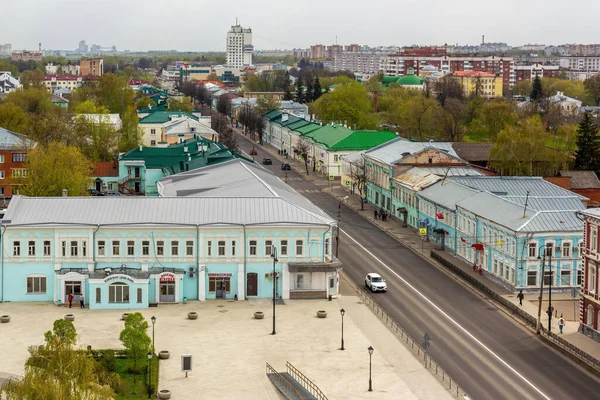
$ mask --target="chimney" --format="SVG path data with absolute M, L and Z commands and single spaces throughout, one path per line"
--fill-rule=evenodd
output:
M 141 144 L 139 147 L 139 151 L 142 152 L 143 148 L 143 147 Z
M 184 153 L 188 153 L 188 146 L 186 145 L 185 144 L 183 148 L 184 152 Z
M 281 121 L 284 122 L 288 121 L 288 115 L 289 114 L 285 113 L 283 115 L 282 113 Z
M 68 197 L 68 191 L 67 189 L 63 189 L 62 192 L 62 197 Z

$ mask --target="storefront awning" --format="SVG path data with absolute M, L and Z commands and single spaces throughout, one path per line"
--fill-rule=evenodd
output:
M 474 244 L 473 243 L 471 247 L 478 251 L 483 251 L 483 244 L 477 243 Z
M 341 269 L 342 265 L 338 260 L 333 262 L 323 263 L 289 263 L 289 272 L 334 272 L 337 270 Z

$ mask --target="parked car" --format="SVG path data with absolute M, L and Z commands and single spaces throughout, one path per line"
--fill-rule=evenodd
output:
M 121 196 L 121 193 L 117 192 L 107 192 L 106 195 L 109 196 Z
M 365 279 L 365 286 L 373 292 L 381 291 L 386 292 L 387 290 L 387 285 L 384 279 L 379 274 L 375 273 L 368 273 Z
M 291 167 L 289 163 L 284 163 L 281 165 L 281 169 L 284 170 L 291 170 Z
M 256 149 L 253 148 L 250 152 L 250 155 L 257 155 L 257 153 Z
M 269 158 L 263 158 L 262 164 L 267 165 L 272 165 L 272 160 Z

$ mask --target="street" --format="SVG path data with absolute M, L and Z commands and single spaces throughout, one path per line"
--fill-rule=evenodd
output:
M 568 358 L 541 342 L 537 337 L 510 318 L 488 301 L 465 287 L 363 218 L 354 210 L 342 204 L 339 258 L 343 265 L 345 274 L 358 284 L 363 286 L 365 274 L 375 271 L 386 278 L 389 292 L 372 294 L 374 299 L 417 341 L 426 333 L 431 337 L 431 346 L 428 352 L 468 395 L 470 399 L 551 399 L 596 398 L 600 392 L 600 379 L 578 366 Z M 265 157 L 273 158 L 273 165 L 264 166 L 282 179 L 333 217 L 337 218 L 339 201 L 320 191 L 329 184 L 325 181 L 315 183 L 306 180 L 295 171 L 282 171 L 280 163 L 261 147 L 240 135 L 240 148 L 248 155 L 253 147 L 257 152 L 255 158 L 258 164 Z

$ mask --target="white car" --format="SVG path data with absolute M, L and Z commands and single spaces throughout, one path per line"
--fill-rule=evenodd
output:
M 387 293 L 387 285 L 384 278 L 379 275 L 380 274 L 374 273 L 368 273 L 365 279 L 365 286 L 373 292 L 382 291 Z

